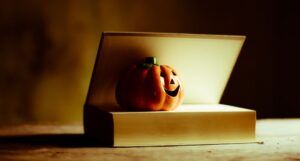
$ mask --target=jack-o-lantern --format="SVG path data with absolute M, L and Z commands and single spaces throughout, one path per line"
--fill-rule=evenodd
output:
M 183 87 L 181 82 L 175 70 L 170 67 L 166 65 L 160 65 L 156 64 L 156 57 L 147 57 L 144 63 L 132 65 L 122 76 L 119 80 L 117 84 L 116 91 L 116 99 L 119 105 L 124 108 L 128 110 L 137 111 L 149 111 L 172 110 L 179 106 L 183 101 L 184 96 Z

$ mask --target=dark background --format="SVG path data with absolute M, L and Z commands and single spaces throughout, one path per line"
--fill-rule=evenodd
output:
M 120 0 L 64 0 L 42 1 L 38 0 L 14 1 L 5 0 L 0 2 L 0 124 L 30 122 L 42 122 L 61 123 L 82 122 L 82 109 L 91 75 L 93 65 L 102 31 L 141 31 L 191 33 L 218 34 L 231 34 L 246 35 L 247 39 L 222 99 L 222 103 L 255 109 L 259 118 L 272 117 L 300 117 L 300 92 L 299 34 L 299 8 L 294 1 L 249 1 L 231 0 L 227 1 L 205 0 L 194 1 L 170 0 L 153 0 L 149 1 L 133 0 L 126 1 Z

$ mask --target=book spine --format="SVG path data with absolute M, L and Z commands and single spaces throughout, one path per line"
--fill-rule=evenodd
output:
M 111 113 L 102 110 L 96 107 L 87 105 L 84 108 L 84 133 L 86 137 L 91 143 L 101 145 L 112 146 L 114 141 L 114 128 L 113 117 Z

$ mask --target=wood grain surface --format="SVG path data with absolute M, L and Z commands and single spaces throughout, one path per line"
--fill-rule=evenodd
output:
M 257 137 L 261 142 L 257 144 L 236 144 L 214 145 L 180 146 L 148 147 L 114 148 L 97 145 L 85 138 L 83 134 L 83 129 L 82 125 L 30 125 L 0 126 L 0 161 L 47 161 L 51 160 L 60 161 L 78 160 L 83 161 L 99 161 L 103 160 L 108 161 L 114 160 L 118 161 L 137 160 L 145 161 L 152 160 L 180 161 L 187 160 L 195 161 L 202 160 L 228 160 L 232 161 L 245 160 L 277 160 L 300 161 L 300 119 L 268 119 L 257 121 Z

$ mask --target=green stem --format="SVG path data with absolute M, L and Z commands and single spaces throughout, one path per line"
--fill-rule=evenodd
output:
M 142 67 L 148 69 L 152 68 L 153 64 L 154 65 L 158 66 L 157 62 L 156 57 L 146 57 L 144 63 L 141 64 Z
M 154 64 L 152 65 L 157 64 L 157 62 L 156 57 L 146 57 L 145 59 L 145 63 L 148 64 Z

